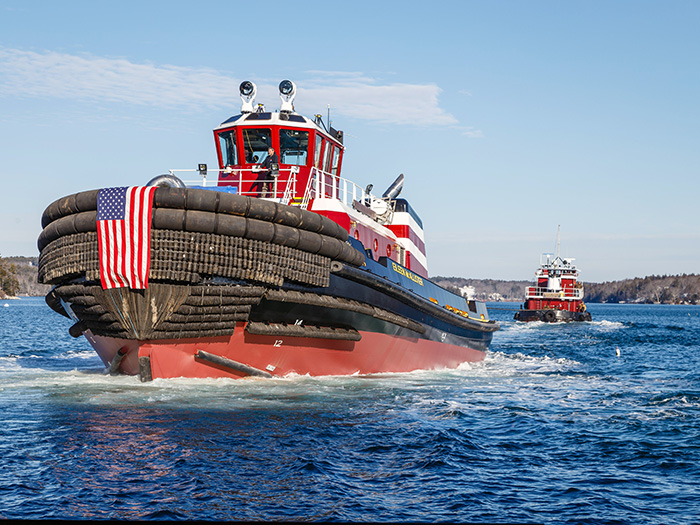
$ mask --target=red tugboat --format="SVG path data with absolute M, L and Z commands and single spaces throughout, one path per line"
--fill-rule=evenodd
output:
M 536 279 L 535 286 L 526 288 L 526 299 L 522 309 L 515 314 L 515 320 L 527 322 L 532 321 L 555 322 L 584 321 L 591 321 L 591 314 L 586 311 L 586 307 L 583 301 L 584 292 L 582 283 L 578 281 L 579 270 L 572 264 L 574 258 L 562 259 L 559 255 L 559 233 L 557 239 L 557 251 L 556 256 L 550 253 L 542 254 L 540 268 L 535 272 Z
M 343 133 L 325 124 L 319 114 L 310 120 L 294 111 L 295 84 L 285 80 L 278 86 L 282 105 L 275 113 L 253 103 L 257 90 L 252 81 L 240 84 L 242 111 L 213 130 L 219 163 L 217 183 L 208 185 L 206 164 L 195 170 L 174 170 L 151 180 L 147 185 L 86 191 L 62 198 L 48 206 L 41 220 L 39 281 L 54 285 L 46 300 L 55 311 L 73 320 L 70 335 L 86 338 L 112 373 L 139 375 L 142 380 L 179 377 L 223 377 L 362 374 L 456 367 L 462 363 L 482 360 L 499 325 L 490 319 L 484 302 L 467 300 L 429 281 L 422 221 L 409 202 L 398 197 L 403 185 L 403 174 L 380 197 L 340 176 L 344 157 Z M 198 172 L 202 180 L 186 184 L 177 176 L 186 171 Z

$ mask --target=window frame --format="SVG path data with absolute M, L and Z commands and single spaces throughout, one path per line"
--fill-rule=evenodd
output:
M 241 146 L 243 153 L 242 159 L 243 159 L 242 165 L 256 165 L 262 163 L 267 156 L 267 149 L 271 147 L 275 149 L 273 127 L 249 126 L 240 127 L 241 133 Z M 246 133 L 254 130 L 257 131 L 263 130 L 268 133 L 269 141 L 261 156 L 256 162 L 251 159 L 249 161 L 246 155 Z M 254 155 L 257 151 L 253 150 L 252 154 Z
M 276 150 L 281 164 L 295 166 L 305 167 L 309 166 L 310 159 L 309 150 L 309 146 L 311 142 L 311 134 L 310 130 L 290 127 L 278 127 L 277 139 L 278 147 Z M 289 163 L 283 161 L 284 155 L 282 149 L 282 145 L 281 134 L 287 131 L 293 131 L 299 133 L 306 134 L 306 147 L 304 148 L 305 154 L 305 162 L 301 164 L 297 163 Z

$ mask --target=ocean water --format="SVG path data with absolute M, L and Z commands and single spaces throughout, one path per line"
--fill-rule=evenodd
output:
M 453 521 L 478 523 L 673 524 L 700 523 L 700 306 L 589 305 L 594 322 L 558 325 L 514 323 L 511 311 L 493 310 L 491 315 L 502 323 L 486 361 L 452 370 L 344 377 L 225 380 L 158 380 L 144 384 L 134 377 L 110 377 L 85 341 L 68 336 L 69 321 L 52 312 L 40 297 L 0 302 L 0 517 L 32 519 L 246 520 L 325 521 Z

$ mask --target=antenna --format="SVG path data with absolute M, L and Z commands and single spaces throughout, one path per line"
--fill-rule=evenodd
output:
M 555 248 L 556 258 L 559 258 L 560 256 L 560 225 L 558 225 L 558 229 L 557 236 L 556 244 Z
M 328 124 L 329 130 L 331 126 L 330 113 L 330 104 L 328 104 L 327 107 L 327 118 Z

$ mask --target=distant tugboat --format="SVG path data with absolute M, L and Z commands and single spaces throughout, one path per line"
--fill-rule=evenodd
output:
M 536 279 L 535 286 L 526 288 L 526 299 L 523 305 L 523 309 L 515 313 L 514 320 L 528 322 L 533 321 L 554 322 L 591 321 L 591 314 L 586 309 L 583 299 L 584 293 L 582 283 L 578 281 L 578 269 L 572 264 L 573 258 L 562 259 L 559 254 L 559 234 L 558 232 L 556 255 L 549 253 L 542 254 L 540 266 L 535 275 Z

